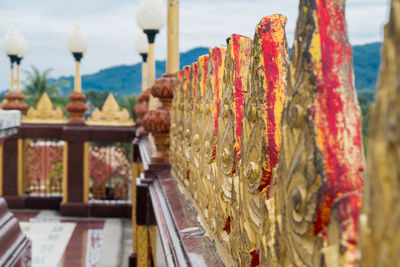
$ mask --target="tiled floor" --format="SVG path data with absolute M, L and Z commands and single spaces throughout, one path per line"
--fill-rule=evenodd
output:
M 103 228 L 105 224 L 105 220 L 99 219 L 87 220 L 89 219 L 63 219 L 45 218 L 45 216 L 39 216 L 40 213 L 36 211 L 14 211 L 13 212 L 15 216 L 20 222 L 22 228 L 32 240 L 33 244 L 33 253 L 32 258 L 34 267 L 54 265 L 55 267 L 84 266 L 93 267 L 98 265 L 100 257 L 103 235 Z

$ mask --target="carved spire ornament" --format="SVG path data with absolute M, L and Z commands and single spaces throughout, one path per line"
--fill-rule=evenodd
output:
M 361 133 L 360 111 L 355 93 L 353 75 L 351 46 L 348 42 L 344 12 L 345 2 L 330 0 L 301 0 L 294 44 L 291 56 L 290 73 L 287 96 L 285 103 L 282 124 L 282 141 L 278 175 L 278 194 L 276 198 L 279 203 L 282 221 L 281 229 L 285 246 L 286 252 L 280 250 L 280 255 L 288 255 L 290 258 L 284 258 L 284 265 L 291 263 L 298 266 L 320 266 L 325 260 L 327 256 L 335 254 L 339 258 L 344 257 L 350 266 L 354 261 L 354 236 L 357 236 L 357 226 L 351 216 L 356 216 L 358 207 L 355 201 L 342 202 L 348 205 L 340 209 L 356 212 L 345 213 L 337 223 L 338 236 L 334 239 L 327 238 L 327 230 L 332 208 L 341 197 L 351 194 L 360 194 L 363 185 L 362 174 L 364 166 Z M 323 246 L 331 248 L 323 251 Z
M 62 110 L 58 107 L 53 109 L 53 105 L 46 91 L 40 98 L 37 104 L 36 108 L 31 107 L 27 110 L 27 114 L 23 118 L 23 123 L 29 123 L 36 124 L 34 123 L 43 124 L 47 124 L 66 123 L 68 122 L 67 118 L 63 115 Z
M 361 254 L 360 266 L 399 266 L 400 244 L 400 171 L 399 165 L 400 153 L 400 74 L 400 0 L 391 0 L 391 6 L 390 19 L 384 29 L 384 39 L 381 65 L 375 106 L 371 111 L 367 159 L 368 166 L 365 181 L 364 200 L 362 206 L 362 214 L 360 218 L 361 230 L 360 246 Z
M 121 110 L 115 98 L 111 92 L 105 101 L 101 111 L 97 108 L 94 109 L 91 116 L 87 121 L 86 124 L 90 125 L 119 126 L 133 126 L 134 122 L 130 116 L 129 112 L 125 108 Z

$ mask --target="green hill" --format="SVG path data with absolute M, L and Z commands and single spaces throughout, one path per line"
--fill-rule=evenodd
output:
M 378 71 L 380 63 L 381 57 L 381 47 L 382 43 L 372 43 L 368 44 L 353 46 L 354 70 L 356 79 L 355 84 L 357 89 L 375 89 L 378 75 Z
M 106 91 L 113 92 L 116 96 L 131 95 L 138 95 L 141 91 L 141 63 L 131 65 L 124 65 L 107 68 L 93 74 L 87 75 L 83 75 L 82 80 L 82 86 L 85 91 L 90 90 Z M 379 68 L 381 43 L 373 43 L 369 44 L 353 46 L 354 58 L 355 84 L 357 89 L 361 93 L 366 95 L 368 99 L 372 100 L 374 93 Z M 199 47 L 180 54 L 180 65 L 182 67 L 196 61 L 199 56 L 208 53 L 208 48 L 203 47 Z M 156 61 L 156 67 L 157 71 L 156 76 L 159 77 L 165 72 L 165 61 Z M 59 77 L 62 79 L 70 81 L 70 86 L 62 89 L 64 94 L 72 90 L 73 82 L 73 76 L 68 77 Z
M 84 91 L 93 90 L 113 92 L 116 96 L 131 95 L 138 95 L 141 91 L 141 62 L 133 65 L 124 65 L 107 68 L 93 74 L 82 76 L 82 87 Z M 208 53 L 209 48 L 199 47 L 180 54 L 180 66 L 182 67 L 197 61 L 198 57 Z M 165 73 L 165 61 L 156 61 L 156 77 L 161 77 L 161 75 Z M 73 89 L 73 76 L 61 77 L 57 80 L 68 80 L 71 86 L 62 88 L 62 93 L 65 94 Z

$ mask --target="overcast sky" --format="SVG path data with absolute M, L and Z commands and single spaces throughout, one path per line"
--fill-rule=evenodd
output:
M 107 67 L 123 64 L 132 64 L 141 61 L 134 49 L 134 41 L 138 29 L 135 16 L 139 0 L 0 0 L 0 38 L 2 42 L 9 26 L 14 25 L 24 36 L 28 44 L 28 53 L 23 62 L 23 68 L 27 69 L 31 64 L 42 70 L 49 68 L 53 69 L 51 76 L 56 77 L 73 74 L 74 68 L 73 59 L 66 47 L 69 32 L 75 22 L 79 22 L 87 35 L 88 41 L 88 52 L 83 60 L 81 69 L 83 74 L 93 73 Z M 254 33 L 254 28 L 263 16 L 278 13 L 288 16 L 287 35 L 290 47 L 293 41 L 295 24 L 298 12 L 298 0 L 180 0 L 180 52 L 199 46 L 211 47 L 225 44 L 225 40 L 232 32 L 252 37 Z M 389 8 L 389 0 L 347 0 L 346 14 L 350 41 L 352 45 L 381 41 L 383 37 L 382 27 L 388 18 Z M 0 91 L 9 87 L 9 64 L 7 56 L 1 50 L 0 55 Z M 166 59 L 166 28 L 156 37 L 156 48 L 155 55 L 156 59 Z

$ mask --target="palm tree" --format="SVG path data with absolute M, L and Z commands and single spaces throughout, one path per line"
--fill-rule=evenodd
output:
M 31 65 L 32 71 L 25 71 L 27 77 L 25 81 L 23 82 L 24 88 L 23 92 L 25 96 L 25 102 L 30 106 L 35 106 L 42 95 L 46 92 L 53 103 L 53 105 L 58 106 L 65 110 L 65 107 L 68 102 L 68 98 L 60 95 L 60 87 L 67 86 L 69 85 L 69 82 L 64 80 L 53 82 L 50 81 L 48 77 L 52 69 L 47 69 L 42 72 L 35 67 Z

